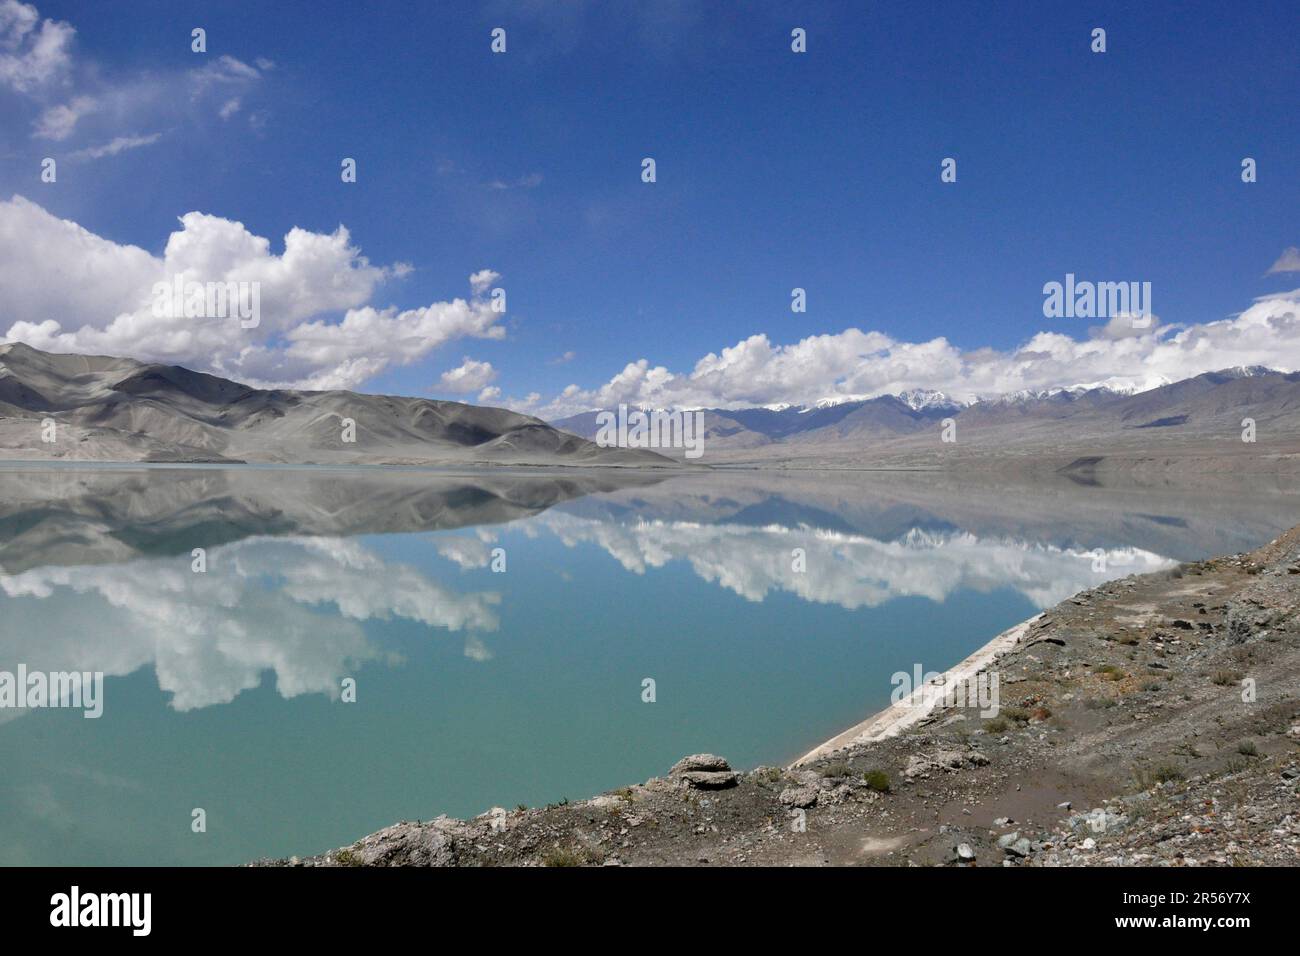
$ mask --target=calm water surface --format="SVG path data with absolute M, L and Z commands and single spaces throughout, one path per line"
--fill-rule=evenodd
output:
M 0 471 L 0 671 L 101 671 L 105 676 L 103 717 L 91 721 L 73 709 L 0 710 L 0 864 L 218 864 L 326 850 L 396 821 L 579 798 L 659 774 L 687 752 L 715 751 L 741 767 L 785 762 L 888 703 L 893 672 L 948 667 L 1007 627 L 1083 588 L 1113 577 L 1256 546 L 1300 520 L 1293 495 L 1259 489 L 1187 493 L 1119 491 L 1069 484 L 1027 488 L 979 487 L 917 476 L 849 478 L 717 474 L 672 478 L 595 475 L 472 475 L 255 469 L 29 469 Z M 192 809 L 206 810 L 207 832 L 191 832 Z M 193 571 L 195 548 L 204 548 L 207 571 Z M 655 681 L 655 702 L 642 701 L 646 678 Z M 348 678 L 356 681 L 355 703 L 340 694 Z

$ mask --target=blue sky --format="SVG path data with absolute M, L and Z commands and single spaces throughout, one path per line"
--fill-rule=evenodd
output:
M 437 378 L 467 356 L 492 364 L 503 397 L 539 393 L 544 403 L 571 383 L 595 390 L 637 358 L 681 376 L 702 358 L 763 332 L 773 348 L 854 328 L 915 344 L 943 337 L 957 349 L 1014 352 L 1044 330 L 1086 340 L 1088 322 L 1042 316 L 1042 284 L 1070 273 L 1100 281 L 1149 280 L 1162 326 L 1215 323 L 1300 284 L 1293 270 L 1264 274 L 1300 237 L 1296 216 L 1300 194 L 1300 33 L 1295 3 L 693 3 L 331 3 L 40 2 L 39 15 L 75 27 L 69 81 L 56 91 L 0 91 L 0 200 L 17 194 L 105 239 L 159 256 L 180 215 L 193 210 L 240 222 L 278 254 L 291 227 L 328 234 L 342 224 L 372 265 L 411 264 L 410 274 L 385 278 L 368 302 L 408 309 L 469 294 L 467 275 L 490 267 L 509 298 L 503 338 L 453 338 L 407 364 L 391 362 L 360 385 L 364 390 L 446 395 Z M 256 71 L 226 120 L 175 84 L 177 106 L 135 107 L 131 90 L 185 76 L 225 55 Z M 41 113 L 81 89 L 123 105 L 88 116 L 71 136 L 53 143 L 28 133 Z M 62 162 L 57 185 L 39 182 L 39 159 L 156 131 L 156 141 L 95 159 Z M 753 401 L 807 398 L 808 384 L 783 397 L 778 381 Z M 489 29 L 507 29 L 507 54 L 489 52 Z M 790 29 L 808 29 L 808 53 L 790 52 Z M 790 289 L 807 288 L 808 313 L 790 312 Z M 207 29 L 208 53 L 190 52 L 191 27 Z M 358 182 L 340 182 L 339 160 L 357 159 Z M 640 182 L 640 159 L 656 158 L 658 182 Z M 940 183 L 942 158 L 957 158 L 957 183 Z M 1107 29 L 1107 53 L 1090 52 L 1090 30 Z M 1241 182 L 1240 161 L 1257 159 L 1258 183 Z M 344 309 L 325 309 L 319 321 L 337 322 Z

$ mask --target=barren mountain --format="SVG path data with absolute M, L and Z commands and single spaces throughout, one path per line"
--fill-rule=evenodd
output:
M 540 420 L 503 409 L 432 400 L 334 391 L 262 390 L 177 366 L 143 363 L 123 358 L 47 353 L 17 343 L 0 346 L 0 460 L 169 461 L 372 464 L 529 464 L 655 467 L 673 463 L 651 451 L 604 448 L 550 426 Z

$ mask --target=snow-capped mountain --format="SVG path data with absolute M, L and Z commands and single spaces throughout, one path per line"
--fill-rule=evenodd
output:
M 908 390 L 900 393 L 895 397 L 914 410 L 959 409 L 968 404 L 954 400 L 941 391 L 920 388 Z
M 714 449 L 755 449 L 770 445 L 793 445 L 792 454 L 850 454 L 882 442 L 935 434 L 944 418 L 954 417 L 963 436 L 978 435 L 997 445 L 1040 440 L 1061 448 L 1072 442 L 1130 439 L 1125 436 L 1186 436 L 1237 437 L 1244 417 L 1256 418 L 1268 434 L 1298 430 L 1292 409 L 1300 406 L 1300 374 L 1254 367 L 1230 368 L 1171 383 L 1154 379 L 1141 384 L 1095 382 L 1038 390 L 1025 390 L 964 403 L 932 389 L 911 389 L 901 394 L 862 398 L 827 399 L 808 406 L 726 409 L 704 409 L 706 438 Z M 594 428 L 594 412 L 555 422 L 558 427 L 586 437 Z
M 1082 384 L 1038 390 L 1024 389 L 979 400 L 987 404 L 1003 404 L 1010 405 L 1028 402 L 1056 399 L 1070 400 L 1092 392 L 1105 396 L 1129 396 L 1153 389 L 1169 383 L 1163 379 L 1147 385 L 1122 384 L 1116 385 L 1097 383 Z

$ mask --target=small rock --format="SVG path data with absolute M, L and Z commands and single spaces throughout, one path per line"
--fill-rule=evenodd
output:
M 819 793 L 819 788 L 810 784 L 798 787 L 788 788 L 780 793 L 779 800 L 782 804 L 798 808 L 808 808 L 816 804 Z
M 1095 808 L 1087 813 L 1073 816 L 1066 821 L 1069 826 L 1074 829 L 1081 829 L 1085 827 L 1093 833 L 1100 834 L 1115 830 L 1128 823 L 1128 817 L 1102 808 Z

